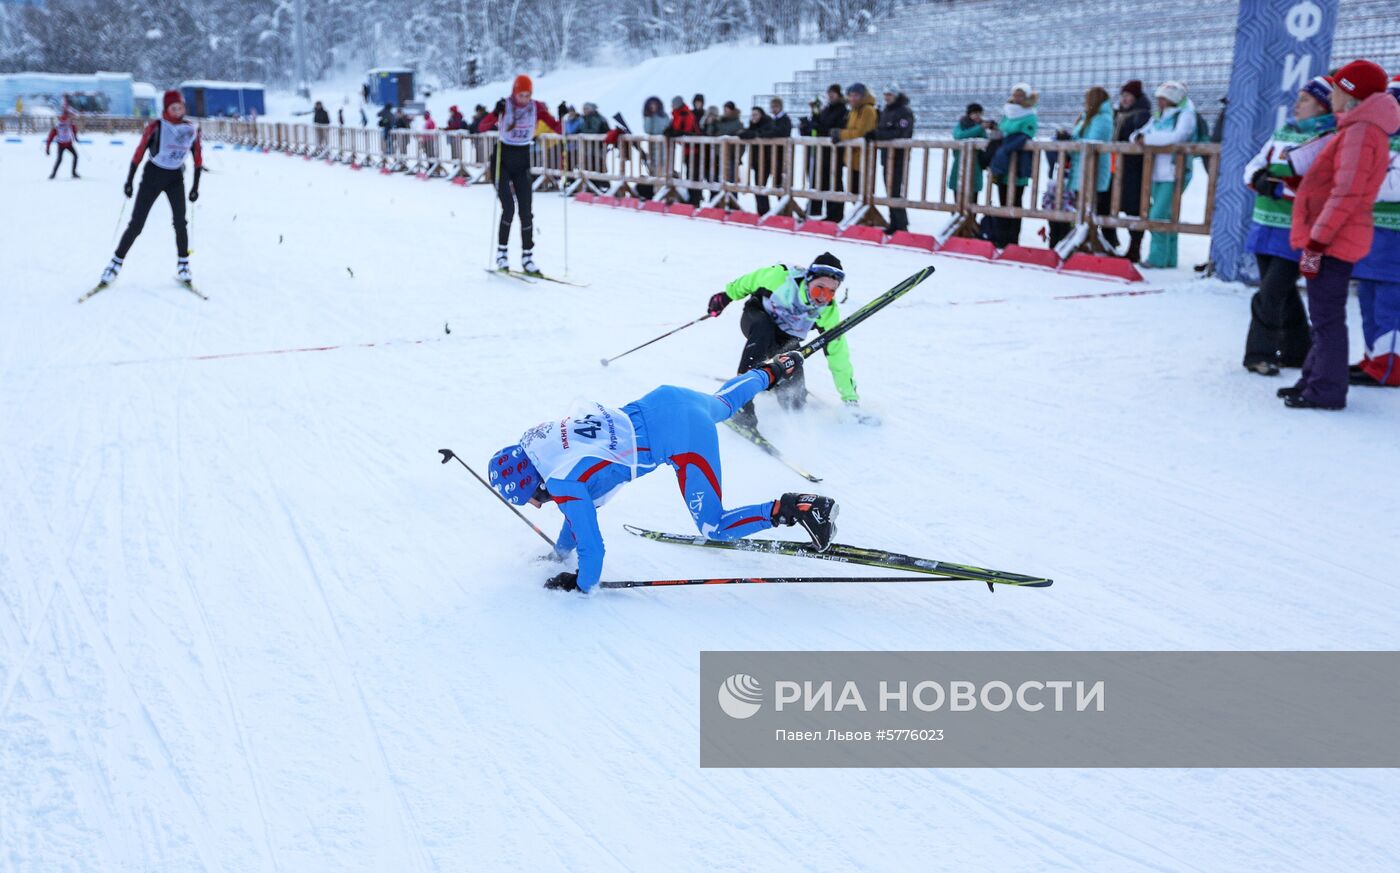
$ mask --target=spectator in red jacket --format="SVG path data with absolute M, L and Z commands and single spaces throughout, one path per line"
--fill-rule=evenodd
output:
M 1400 126 L 1400 104 L 1386 92 L 1387 74 L 1378 64 L 1357 59 L 1335 72 L 1331 100 L 1339 131 L 1310 163 L 1296 189 L 1289 244 L 1301 251 L 1299 271 L 1307 280 L 1312 346 L 1297 384 L 1278 392 L 1288 407 L 1341 410 L 1345 405 L 1348 386 L 1348 340 L 1346 306 L 1349 281 L 1354 264 L 1370 251 L 1374 232 L 1372 206 L 1389 164 L 1389 134 Z
M 698 120 L 691 107 L 687 105 L 683 97 L 676 95 L 671 101 L 672 110 L 670 123 L 663 132 L 665 137 L 688 136 L 696 136 L 700 134 Z M 696 181 L 701 181 L 705 178 L 702 165 L 703 153 L 698 149 L 692 151 L 690 144 L 681 147 L 681 160 L 684 177 Z M 692 205 L 699 205 L 703 194 L 700 188 L 689 190 L 687 198 Z
M 66 151 L 72 154 L 72 178 L 80 178 L 76 171 L 78 156 L 75 146 L 78 129 L 66 106 L 52 127 L 45 144 L 46 156 L 50 153 L 52 143 L 57 140 L 59 148 L 57 158 L 49 178 L 53 179 L 61 165 L 63 156 Z

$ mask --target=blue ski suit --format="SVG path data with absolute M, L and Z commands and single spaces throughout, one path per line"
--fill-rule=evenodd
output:
M 680 489 L 698 530 L 709 539 L 732 540 L 772 528 L 772 501 L 726 510 L 722 504 L 722 477 L 716 424 L 727 419 L 769 385 L 767 372 L 754 369 L 731 379 L 712 395 L 670 385 L 662 386 L 622 408 L 636 432 L 636 477 L 643 476 L 663 465 L 674 467 Z M 625 464 L 601 458 L 584 458 L 565 475 L 548 478 L 544 485 L 566 518 L 555 548 L 560 555 L 578 549 L 578 587 L 586 592 L 599 582 L 605 551 L 597 520 L 597 508 L 621 485 L 633 479 L 633 470 Z

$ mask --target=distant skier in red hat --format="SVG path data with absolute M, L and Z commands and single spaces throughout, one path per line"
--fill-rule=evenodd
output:
M 541 275 L 533 259 L 533 234 L 531 152 L 538 126 L 541 122 L 556 133 L 562 133 L 561 124 L 549 111 L 545 103 L 532 99 L 533 85 L 529 76 L 522 74 L 515 77 L 511 96 L 497 104 L 496 111 L 482 119 L 481 130 L 499 129 L 500 133 L 496 180 L 497 191 L 502 207 L 498 236 L 496 268 L 503 271 L 509 270 L 508 247 L 509 234 L 517 203 L 520 209 L 523 272 L 537 276 Z
M 52 143 L 58 141 L 58 154 L 52 171 L 49 178 L 54 179 L 62 162 L 63 155 L 66 151 L 72 154 L 72 179 L 80 178 L 77 172 L 78 154 L 75 145 L 78 129 L 65 103 L 61 114 L 55 122 L 50 131 L 45 143 L 45 151 L 47 156 L 50 152 Z
M 135 174 L 144 154 L 149 153 L 150 158 L 143 172 L 131 219 L 122 236 L 112 260 L 104 271 L 98 287 L 104 287 L 114 281 L 132 244 L 142 231 L 151 207 L 162 193 L 166 196 L 171 206 L 178 258 L 176 279 L 188 285 L 192 280 L 189 264 L 187 227 L 185 213 L 184 163 L 187 154 L 193 154 L 194 180 L 189 192 L 189 201 L 198 201 L 200 179 L 203 167 L 199 128 L 185 118 L 186 108 L 179 90 L 167 90 L 163 98 L 163 115 L 146 126 L 131 162 L 124 192 L 128 198 L 132 197 Z

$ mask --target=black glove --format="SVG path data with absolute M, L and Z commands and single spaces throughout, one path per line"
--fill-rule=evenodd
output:
M 46 157 L 50 155 L 51 146 L 50 145 L 46 143 L 45 150 Z
M 129 169 L 128 177 L 124 186 L 124 193 L 127 198 L 130 198 L 133 194 L 133 182 L 136 170 L 136 165 L 132 164 Z
M 1267 166 L 1256 171 L 1251 178 L 1250 187 L 1260 195 L 1263 196 L 1273 197 L 1274 195 L 1276 180 L 1269 176 Z
M 732 300 L 725 291 L 721 291 L 713 295 L 709 300 L 707 307 L 708 314 L 712 317 L 718 317 Z
M 833 130 L 830 136 L 831 142 L 834 144 L 840 144 L 841 140 L 841 130 Z
M 564 572 L 553 577 L 546 582 L 544 588 L 551 590 L 574 591 L 579 590 L 577 583 L 577 573 L 573 572 Z
M 493 108 L 493 114 L 498 121 L 501 119 L 505 111 L 506 105 L 506 101 L 503 99 L 499 99 Z
M 194 173 L 194 180 L 189 195 L 189 200 L 193 202 L 197 201 L 199 196 L 199 184 L 202 171 L 202 167 L 196 167 Z
M 780 382 L 793 377 L 801 373 L 804 361 L 803 355 L 799 351 L 782 352 L 764 362 L 757 368 L 769 374 L 769 389 L 776 387 Z

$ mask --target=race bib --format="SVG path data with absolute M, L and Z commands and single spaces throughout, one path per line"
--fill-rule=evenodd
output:
M 153 163 L 165 169 L 173 170 L 182 168 L 186 156 L 193 144 L 197 130 L 192 123 L 172 124 L 162 118 L 160 122 L 161 128 L 160 150 L 152 159 Z
M 559 420 L 541 423 L 524 434 L 519 443 L 544 480 L 566 476 L 583 459 L 596 459 L 621 464 L 629 469 L 632 479 L 636 477 L 637 454 L 635 430 L 628 415 L 620 410 L 609 408 L 597 403 L 585 401 L 578 404 L 572 414 Z

